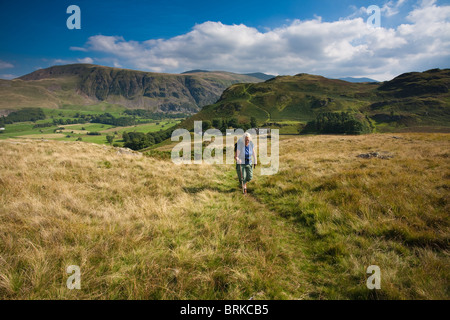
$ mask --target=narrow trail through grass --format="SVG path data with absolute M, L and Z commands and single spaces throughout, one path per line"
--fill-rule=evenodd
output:
M 5 299 L 19 298 L 130 299 L 290 299 L 304 298 L 308 287 L 298 262 L 302 261 L 303 252 L 292 226 L 277 218 L 261 204 L 250 198 L 243 198 L 237 187 L 235 173 L 231 166 L 175 166 L 169 161 L 162 161 L 147 157 L 117 154 L 114 148 L 83 143 L 17 140 L 0 142 L 1 155 L 0 208 L 0 296 Z M 79 265 L 82 273 L 82 289 L 71 291 L 64 287 L 68 276 L 64 269 L 69 265 Z
M 260 228 L 261 236 L 270 235 L 270 239 L 271 253 L 276 259 L 272 261 L 273 267 L 277 269 L 281 267 L 283 271 L 277 270 L 277 279 L 272 279 L 277 283 L 276 290 L 270 294 L 271 298 L 286 299 L 303 299 L 308 298 L 308 293 L 312 290 L 304 271 L 307 268 L 304 253 L 305 246 L 302 243 L 303 240 L 296 227 L 286 220 L 280 218 L 278 214 L 270 209 L 262 202 L 257 198 L 252 195 L 253 186 L 257 184 L 260 177 L 255 177 L 249 184 L 249 193 L 243 196 L 237 177 L 234 164 L 233 166 L 220 166 L 218 167 L 210 166 L 211 172 L 214 176 L 214 182 L 218 184 L 207 188 L 204 185 L 196 187 L 190 187 L 190 191 L 195 192 L 201 192 L 207 189 L 214 191 L 212 201 L 218 206 L 232 203 L 238 205 L 245 219 L 249 219 L 251 229 Z M 264 291 L 260 291 L 251 297 L 262 299 L 265 295 Z M 270 278 L 272 273 L 264 275 Z

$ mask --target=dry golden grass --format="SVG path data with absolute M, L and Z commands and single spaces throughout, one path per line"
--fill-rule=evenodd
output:
M 18 136 L 18 138 L 33 139 L 49 139 L 64 138 L 66 135 L 58 133 L 53 133 L 55 134 L 34 134 L 28 135 Z
M 342 298 L 449 299 L 450 272 L 449 247 L 450 226 L 449 222 L 450 136 L 446 134 L 398 134 L 394 137 L 385 133 L 361 136 L 312 136 L 288 139 L 282 142 L 279 174 L 265 179 L 256 188 L 256 197 L 274 211 L 296 224 L 304 236 L 303 243 L 307 243 L 311 269 L 310 280 L 317 284 L 314 291 L 309 293 L 310 297 Z M 382 273 L 382 291 L 368 291 L 365 287 L 365 271 L 369 265 L 379 265 Z M 384 152 L 395 157 L 388 160 L 376 158 L 362 159 L 355 156 L 373 151 Z
M 223 172 L 219 167 L 205 166 L 175 166 L 171 162 L 133 155 L 118 155 L 115 148 L 83 143 L 16 141 L 0 141 L 0 197 L 0 297 L 8 299 L 66 298 L 101 299 L 112 298 L 159 299 L 230 298 L 247 299 L 253 296 L 263 298 L 294 298 L 304 290 L 299 272 L 290 261 L 297 261 L 302 252 L 291 251 L 298 244 L 285 234 L 287 223 L 278 220 L 261 205 L 239 195 L 233 171 Z M 64 269 L 70 265 L 80 265 L 82 275 L 82 289 L 71 291 L 66 288 L 67 275 Z M 295 285 L 295 290 L 285 289 Z
M 449 298 L 449 261 L 448 250 L 449 232 L 448 205 L 450 138 L 444 134 L 400 134 L 401 139 L 393 139 L 391 135 L 286 137 L 280 144 L 280 173 L 262 178 L 257 169 L 255 180 L 249 184 L 251 195 L 244 198 L 240 193 L 233 166 L 175 165 L 171 162 L 138 155 L 118 154 L 115 148 L 79 142 L 0 140 L 0 299 L 228 299 L 393 298 Z M 372 264 L 380 265 L 382 275 L 382 289 L 378 292 L 367 290 L 365 269 Z M 79 265 L 81 269 L 81 290 L 67 290 L 65 268 L 70 265 Z M 388 151 L 395 156 L 391 160 L 355 158 L 357 154 L 372 151 Z

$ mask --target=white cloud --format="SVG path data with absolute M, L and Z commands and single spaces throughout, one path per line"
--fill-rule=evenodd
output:
M 0 79 L 4 79 L 9 80 L 19 77 L 18 76 L 11 74 L 0 74 Z
M 94 60 L 92 58 L 88 57 L 85 58 L 79 59 L 76 60 L 80 63 L 91 64 L 93 64 Z
M 70 47 L 69 49 L 72 51 L 79 51 L 86 52 L 87 50 L 86 48 L 80 47 Z
M 113 65 L 116 69 L 117 68 L 123 68 L 123 67 L 119 62 L 115 61 L 114 60 Z
M 245 25 L 226 25 L 219 22 L 208 21 L 194 26 L 190 32 L 168 39 L 152 39 L 142 42 L 125 40 L 123 37 L 98 35 L 90 37 L 85 46 L 84 50 L 105 53 L 113 59 L 115 64 L 154 72 L 177 72 L 193 69 L 225 70 L 237 72 L 260 71 L 275 74 L 293 74 L 301 72 L 320 74 L 331 77 L 350 76 L 366 76 L 381 80 L 389 79 L 403 72 L 414 70 L 421 70 L 433 67 L 449 67 L 450 57 L 450 6 L 437 6 L 433 0 L 423 0 L 407 17 L 408 24 L 403 24 L 395 28 L 368 28 L 363 17 L 354 17 L 325 23 L 320 17 L 305 21 L 296 20 L 287 25 L 274 29 L 267 29 L 263 32 Z M 394 15 L 398 13 L 398 8 L 404 4 L 405 0 L 387 2 L 383 7 L 386 14 Z
M 0 60 L 0 69 L 2 69 L 13 68 L 14 66 L 10 63 Z
M 89 57 L 84 57 L 86 58 L 79 58 L 72 60 L 71 58 L 70 60 L 66 59 L 57 59 L 53 60 L 53 64 L 73 64 L 78 63 L 91 64 L 95 63 L 93 59 Z
M 380 9 L 382 17 L 392 17 L 400 13 L 400 8 L 409 0 L 398 0 L 397 2 L 393 0 L 392 0 L 385 2 L 380 8 Z M 351 19 L 359 17 L 363 18 L 367 18 L 368 16 L 367 11 L 367 7 L 363 7 L 359 8 L 353 5 L 349 6 L 349 8 L 354 12 L 351 14 L 344 18 L 345 19 Z
M 381 9 L 381 13 L 385 15 L 386 17 L 390 17 L 396 15 L 400 12 L 399 10 L 402 5 L 407 1 L 405 0 L 399 0 L 396 2 L 391 0 L 391 1 L 386 2 L 382 7 Z

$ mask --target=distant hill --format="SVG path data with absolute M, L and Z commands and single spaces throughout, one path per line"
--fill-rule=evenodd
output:
M 343 80 L 344 81 L 357 83 L 370 82 L 377 82 L 379 81 L 369 78 L 363 78 L 365 77 L 359 78 L 350 77 L 347 77 L 343 78 L 339 78 L 339 80 Z
M 242 74 L 242 75 L 260 79 L 261 80 L 265 81 L 275 77 L 274 75 L 271 75 L 259 72 L 255 72 L 257 73 L 250 73 Z M 192 70 L 184 72 L 181 74 L 186 74 L 205 73 L 211 73 L 209 72 L 218 73 L 227 73 L 229 72 L 219 71 L 212 71 L 196 69 L 197 70 Z
M 233 85 L 227 89 L 216 103 L 205 107 L 198 113 L 183 122 L 179 126 L 191 129 L 195 120 L 207 120 L 236 118 L 240 121 L 249 121 L 251 117 L 255 117 L 260 124 L 277 121 L 293 120 L 305 123 L 315 119 L 319 113 L 330 112 L 349 112 L 361 119 L 365 119 L 381 131 L 394 127 L 437 126 L 450 126 L 450 69 L 434 69 L 422 73 L 416 72 L 403 74 L 390 81 L 382 83 L 355 83 L 308 74 L 299 74 L 295 76 L 279 76 L 262 83 Z
M 28 107 L 39 107 L 56 108 L 66 105 L 91 105 L 101 102 L 122 105 L 128 108 L 146 108 L 154 111 L 171 112 L 196 112 L 206 105 L 215 103 L 225 89 L 233 84 L 262 82 L 260 78 L 226 72 L 198 72 L 194 74 L 169 74 L 145 72 L 86 64 L 72 64 L 41 69 L 13 80 L 0 80 L 0 94 L 2 98 L 0 102 L 0 110 Z
M 207 70 L 195 69 L 196 70 L 192 70 L 181 73 L 182 74 L 187 74 L 198 73 L 202 73 L 211 72 Z
M 270 75 L 263 73 L 257 72 L 259 73 L 251 73 L 245 74 L 245 75 L 261 79 L 265 81 L 271 79 L 275 77 L 274 75 Z

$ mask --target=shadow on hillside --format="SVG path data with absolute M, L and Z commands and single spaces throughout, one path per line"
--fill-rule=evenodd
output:
M 237 191 L 237 188 L 227 188 L 223 186 L 194 186 L 190 187 L 184 187 L 182 188 L 184 192 L 191 194 L 196 194 L 206 190 L 215 191 L 221 193 L 233 193 Z

